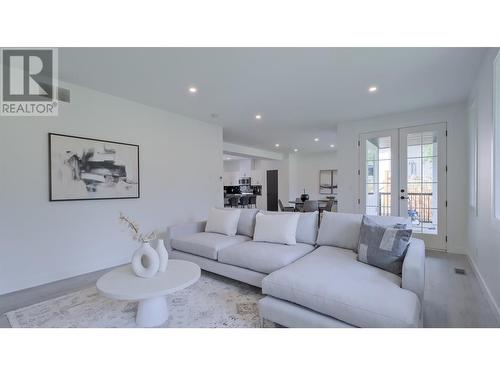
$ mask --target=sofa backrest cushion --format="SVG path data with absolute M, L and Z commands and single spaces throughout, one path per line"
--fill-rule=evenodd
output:
M 241 209 L 241 212 L 238 224 L 237 234 L 244 235 L 249 237 L 253 237 L 255 228 L 256 214 L 260 211 L 257 209 Z
M 299 213 L 299 219 L 298 223 L 296 236 L 297 242 L 315 245 L 317 237 L 318 231 L 318 221 L 319 211 L 314 211 L 316 212 Z
M 308 244 L 315 245 L 318 233 L 318 221 L 319 211 L 303 213 L 286 212 L 266 211 L 260 211 L 266 214 L 278 214 L 283 215 L 298 214 L 299 217 L 296 234 L 296 242 L 300 243 L 304 243 Z
M 215 208 L 212 208 L 209 213 L 205 229 L 205 232 L 209 232 L 218 233 L 230 236 L 235 236 L 236 234 L 241 210 L 227 210 Z
M 318 233 L 317 244 L 321 246 L 332 246 L 355 250 L 357 248 L 359 239 L 361 223 L 363 218 L 363 214 L 340 213 L 324 211 Z
M 357 251 L 363 214 L 349 213 L 343 213 L 329 212 L 325 211 L 323 215 L 318 233 L 317 245 L 324 246 L 332 246 L 350 249 Z M 411 219 L 394 216 L 383 216 L 365 215 L 369 218 L 376 224 L 382 226 L 392 226 L 404 223 L 409 230 L 411 227 Z
M 256 222 L 253 241 L 257 241 L 291 245 L 296 245 L 296 236 L 297 226 L 299 218 L 299 214 L 295 213 L 291 213 L 287 215 L 264 214 L 260 212 L 256 216 Z
M 250 237 L 253 237 L 255 226 L 255 219 L 256 215 L 259 211 L 259 209 L 246 208 L 244 209 L 228 208 L 224 208 L 224 210 L 232 211 L 236 210 L 241 211 L 236 234 L 243 235 Z

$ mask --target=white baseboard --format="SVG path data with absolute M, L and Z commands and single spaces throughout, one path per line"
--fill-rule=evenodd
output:
M 478 280 L 481 287 L 485 293 L 486 297 L 494 312 L 497 320 L 500 325 L 500 309 L 494 298 L 485 281 L 481 274 L 477 265 L 473 259 L 473 258 L 468 255 L 466 255 L 469 262 Z

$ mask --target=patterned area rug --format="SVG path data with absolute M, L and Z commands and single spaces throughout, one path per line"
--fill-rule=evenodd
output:
M 202 272 L 200 280 L 190 287 L 168 296 L 169 319 L 162 327 L 183 327 L 198 328 L 233 327 L 242 328 L 259 327 L 259 317 L 257 303 L 262 296 L 259 289 L 240 282 L 209 273 Z M 130 328 L 136 327 L 135 318 L 138 303 L 112 300 L 102 296 L 92 287 L 33 305 L 9 312 L 6 315 L 12 327 L 21 328 Z

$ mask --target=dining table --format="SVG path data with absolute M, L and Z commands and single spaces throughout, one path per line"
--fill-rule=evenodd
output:
M 294 205 L 296 210 L 298 211 L 301 210 L 304 204 L 299 198 L 298 200 L 290 201 L 289 202 L 289 203 Z M 316 201 L 318 201 L 318 204 L 320 210 L 321 210 L 325 208 L 329 201 L 328 199 L 321 199 Z

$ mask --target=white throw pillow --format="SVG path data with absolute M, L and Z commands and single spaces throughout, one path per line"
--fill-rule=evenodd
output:
M 212 208 L 208 216 L 207 223 L 205 228 L 205 232 L 211 232 L 223 234 L 229 236 L 235 236 L 238 226 L 241 210 L 238 209 L 234 210 L 226 210 L 222 209 Z
M 318 231 L 318 219 L 319 211 L 313 212 L 297 212 L 299 218 L 296 233 L 296 243 L 305 243 L 315 245 L 317 237 Z M 271 214 L 289 215 L 291 213 L 289 212 L 263 211 L 261 212 L 268 215 Z
M 266 215 L 259 212 L 256 216 L 256 222 L 253 241 L 277 243 L 279 244 L 296 245 L 296 234 L 299 217 L 299 213 L 281 214 L 280 215 L 272 214 Z

